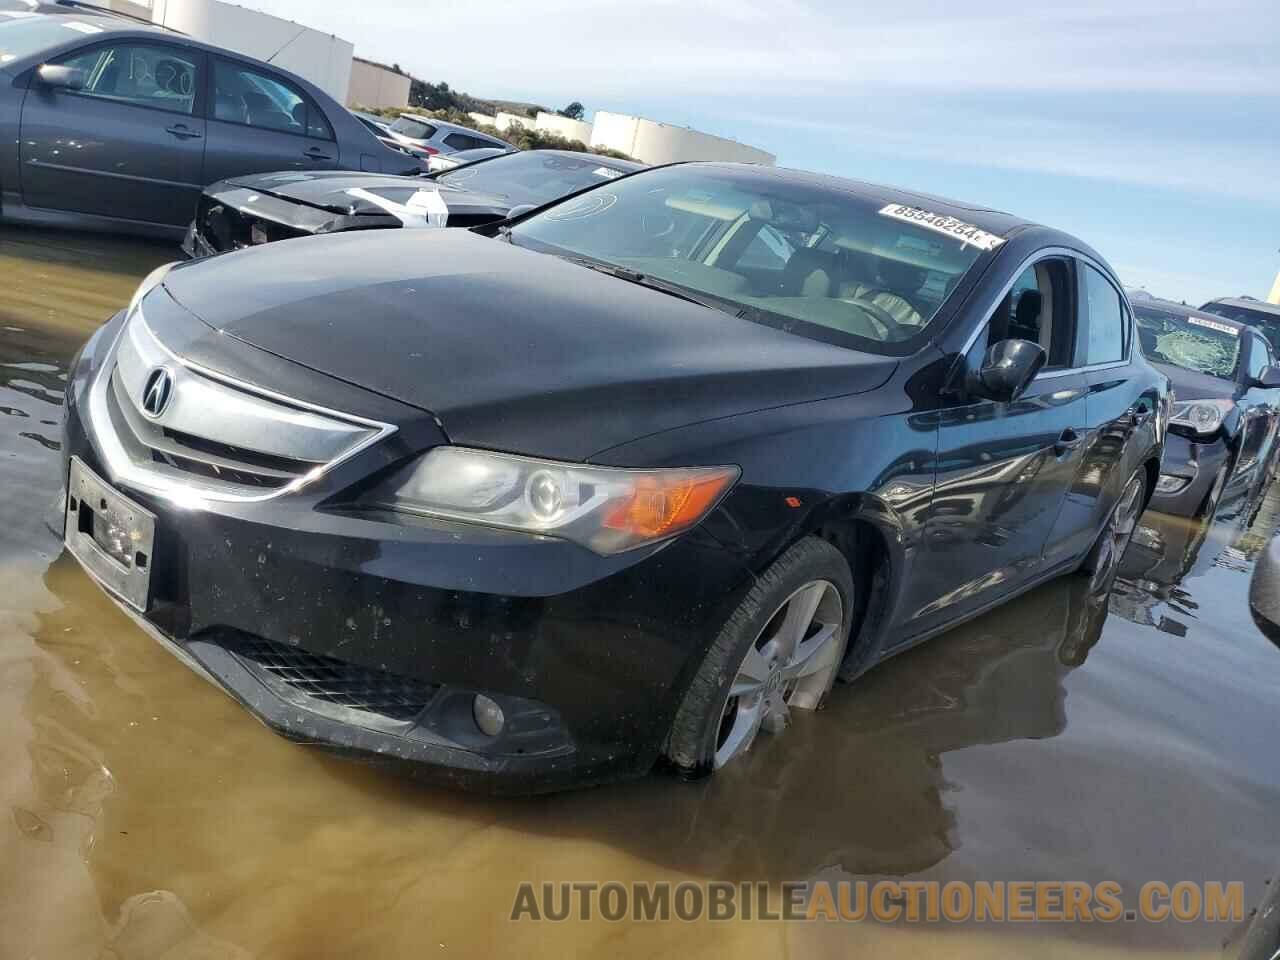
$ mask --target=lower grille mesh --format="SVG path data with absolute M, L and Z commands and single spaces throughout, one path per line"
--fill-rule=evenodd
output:
M 237 655 L 305 697 L 402 721 L 412 720 L 422 712 L 438 690 L 438 686 L 387 672 L 371 670 L 335 659 L 257 638 L 246 638 L 237 642 L 232 649 Z

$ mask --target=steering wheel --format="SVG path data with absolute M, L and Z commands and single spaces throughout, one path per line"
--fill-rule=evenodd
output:
M 861 309 L 870 317 L 886 329 L 886 333 L 895 334 L 898 339 L 909 339 L 912 334 L 908 325 L 903 324 L 885 309 L 876 304 L 864 301 L 860 296 L 849 302 Z

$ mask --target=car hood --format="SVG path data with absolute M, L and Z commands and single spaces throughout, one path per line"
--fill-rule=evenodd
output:
M 595 272 L 566 260 L 460 230 L 364 232 L 300 238 L 177 266 L 163 283 L 176 302 L 220 332 L 299 364 L 434 413 L 454 443 L 575 460 L 646 435 L 713 418 L 870 390 L 888 380 L 897 361 L 809 340 Z
M 509 199 L 449 186 L 423 177 L 373 174 L 349 171 L 319 171 L 311 172 L 283 171 L 272 173 L 234 177 L 210 188 L 209 192 L 216 195 L 223 186 L 242 188 L 342 215 L 401 213 L 406 209 L 444 213 L 483 213 L 503 217 L 513 204 Z M 432 203 L 427 194 L 439 198 L 440 204 Z
M 1232 399 L 1238 386 L 1232 381 L 1189 370 L 1175 365 L 1161 362 L 1153 362 L 1153 366 L 1169 378 L 1176 400 L 1186 400 L 1216 398 Z

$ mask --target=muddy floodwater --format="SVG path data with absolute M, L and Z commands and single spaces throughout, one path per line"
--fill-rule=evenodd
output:
M 1230 506 L 1208 526 L 1153 514 L 1145 516 L 1108 609 L 1090 611 L 1074 579 L 1058 580 L 878 668 L 777 740 L 762 738 L 745 761 L 709 782 L 686 784 L 661 775 L 622 785 L 535 799 L 497 801 L 438 790 L 283 741 L 150 640 L 87 580 L 46 524 L 58 489 L 61 398 L 69 361 L 88 334 L 127 301 L 139 278 L 177 252 L 168 244 L 0 227 L 0 958 L 134 958 L 595 956 L 988 957 L 1163 955 L 1230 956 L 1244 924 L 1175 921 L 1059 924 L 775 922 L 510 922 L 520 881 L 791 881 L 841 879 L 1117 881 L 1130 898 L 1146 880 L 1244 882 L 1246 919 L 1280 866 L 1280 654 L 1251 623 L 1245 597 L 1254 560 L 1280 515 L 1276 492 L 1259 504 Z

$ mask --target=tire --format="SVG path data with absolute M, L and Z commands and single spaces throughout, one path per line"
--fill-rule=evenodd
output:
M 831 688 L 846 651 L 850 626 L 856 615 L 854 579 L 842 552 L 824 540 L 809 536 L 793 545 L 763 573 L 723 626 L 701 664 L 675 716 L 663 753 L 683 776 L 703 776 L 747 752 L 760 729 L 783 732 L 791 709 L 816 709 Z M 791 636 L 798 637 L 788 657 Z M 811 607 L 810 622 L 800 624 Z
M 1095 598 L 1107 595 L 1110 591 L 1124 553 L 1136 527 L 1146 501 L 1146 469 L 1140 467 L 1127 481 L 1116 504 L 1081 566 L 1081 572 L 1089 577 L 1089 594 Z

